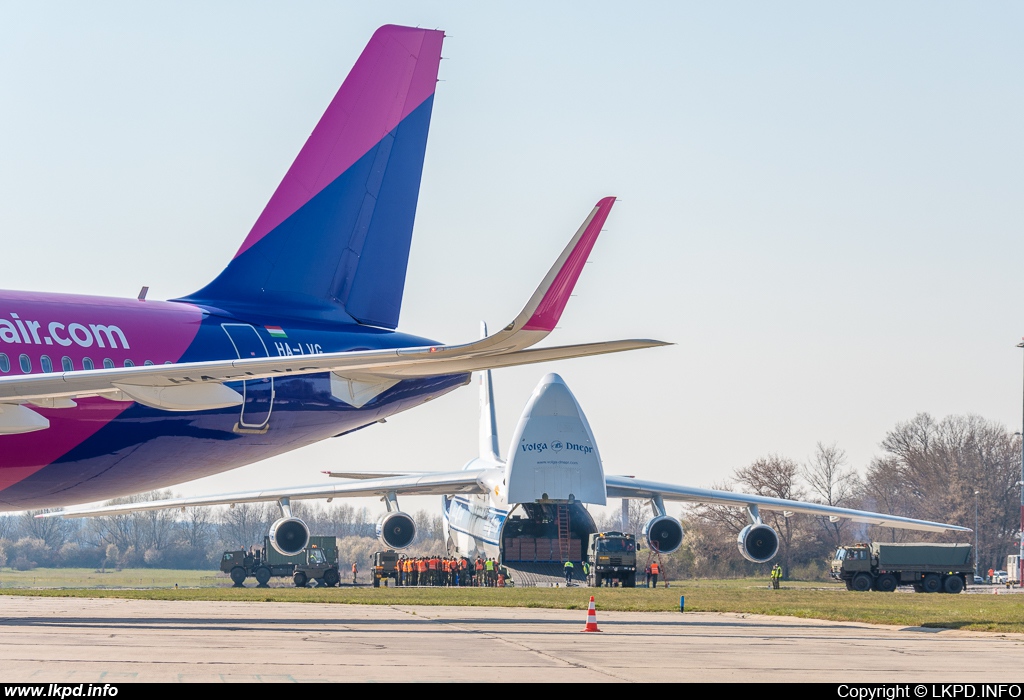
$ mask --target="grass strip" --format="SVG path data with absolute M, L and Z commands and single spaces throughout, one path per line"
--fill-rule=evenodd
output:
M 916 627 L 946 628 L 989 632 L 1024 633 L 1024 595 L 938 594 L 851 592 L 832 584 L 789 582 L 779 591 L 770 590 L 763 581 L 739 580 L 675 582 L 670 588 L 648 589 L 586 588 L 393 588 L 347 587 L 336 588 L 250 587 L 241 589 L 223 586 L 104 589 L 94 588 L 2 589 L 4 595 L 17 595 L 187 601 L 227 601 L 397 605 L 510 607 L 585 610 L 593 594 L 599 610 L 637 612 L 678 612 L 680 595 L 685 597 L 685 611 L 759 614 Z

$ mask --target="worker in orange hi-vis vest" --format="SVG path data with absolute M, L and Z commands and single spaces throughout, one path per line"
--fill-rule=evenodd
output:
M 658 578 L 660 571 L 660 567 L 658 562 L 654 561 L 651 565 L 651 584 L 653 588 L 657 587 Z
M 357 582 L 357 578 L 358 570 L 357 563 L 353 562 L 351 569 L 352 573 L 352 582 L 354 586 Z

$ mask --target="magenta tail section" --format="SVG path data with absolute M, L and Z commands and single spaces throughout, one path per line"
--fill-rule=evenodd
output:
M 359 323 L 396 328 L 401 304 L 441 49 L 444 32 L 388 25 L 374 34 L 228 267 L 213 282 L 184 300 L 220 307 L 247 316 L 290 317 L 315 321 Z

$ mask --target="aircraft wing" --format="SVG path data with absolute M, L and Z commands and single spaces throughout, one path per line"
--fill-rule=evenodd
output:
M 759 509 L 841 518 L 868 524 L 906 529 L 937 532 L 952 531 L 970 532 L 971 528 L 867 511 L 863 511 L 807 502 L 752 495 L 728 491 L 705 489 L 647 481 L 624 476 L 606 476 L 607 495 L 614 498 L 653 499 L 725 505 L 739 507 L 755 506 Z
M 334 371 L 341 379 L 372 384 L 417 377 L 437 376 L 668 345 L 656 340 L 624 340 L 555 347 L 527 349 L 546 337 L 555 327 L 615 200 L 608 196 L 595 206 L 517 317 L 500 332 L 469 344 L 327 353 L 310 355 L 233 359 L 0 377 L 0 430 L 5 420 L 34 429 L 46 428 L 44 419 L 19 403 L 51 408 L 72 407 L 74 398 L 100 395 L 118 401 L 135 401 L 154 408 L 185 411 L 221 408 L 242 403 L 242 396 L 223 383 L 244 380 Z M 33 418 L 43 421 L 34 427 Z
M 275 502 L 284 499 L 295 500 L 328 499 L 340 497 L 368 497 L 393 495 L 400 496 L 449 495 L 458 494 L 482 494 L 490 491 L 479 478 L 490 469 L 476 469 L 451 472 L 418 473 L 377 478 L 370 478 L 368 473 L 361 473 L 357 479 L 340 483 L 322 484 L 197 497 L 176 498 L 105 506 L 68 508 L 35 515 L 40 518 L 62 517 L 67 518 L 110 516 L 135 512 L 199 506 L 231 505 L 240 503 Z

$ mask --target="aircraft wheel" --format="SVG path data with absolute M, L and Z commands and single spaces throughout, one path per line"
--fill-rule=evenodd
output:
M 231 569 L 230 573 L 230 577 L 236 587 L 243 587 L 247 575 L 245 569 L 239 565 Z
M 927 593 L 938 593 L 942 588 L 942 580 L 938 574 L 927 574 L 922 583 L 923 591 Z
M 964 588 L 964 581 L 960 576 L 952 575 L 945 579 L 943 586 L 945 592 L 951 594 L 959 594 Z
M 271 577 L 271 572 L 269 568 L 261 565 L 255 572 L 255 578 L 260 586 L 267 586 Z

